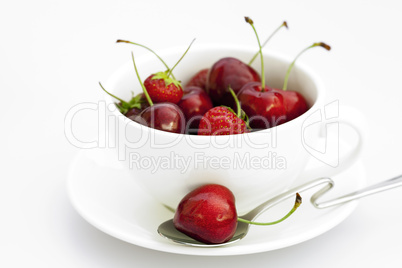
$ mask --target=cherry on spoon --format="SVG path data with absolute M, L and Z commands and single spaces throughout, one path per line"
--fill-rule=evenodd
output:
M 327 177 L 317 179 L 296 187 L 265 202 L 241 217 L 246 220 L 253 221 L 266 210 L 278 204 L 297 193 L 307 190 L 322 184 L 326 184 L 323 188 L 318 191 L 312 196 L 310 200 L 314 207 L 321 209 L 334 206 L 358 199 L 372 194 L 402 186 L 402 174 L 400 176 L 381 182 L 332 200 L 317 203 L 317 200 L 328 191 L 333 188 L 334 184 L 333 180 Z M 234 243 L 241 240 L 247 235 L 249 228 L 249 224 L 241 221 L 238 222 L 236 231 L 232 239 L 225 243 L 219 244 L 205 244 L 194 239 L 177 230 L 174 226 L 172 219 L 161 224 L 158 228 L 158 233 L 162 236 L 173 242 L 190 246 L 199 247 L 213 247 L 222 246 Z

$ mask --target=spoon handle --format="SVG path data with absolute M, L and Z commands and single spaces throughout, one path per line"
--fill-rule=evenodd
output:
M 364 188 L 359 190 L 337 198 L 323 202 L 317 204 L 317 200 L 330 189 L 333 187 L 333 182 L 329 187 L 325 187 L 321 190 L 316 193 L 311 197 L 311 201 L 313 205 L 317 208 L 325 208 L 333 206 L 351 201 L 357 199 L 370 195 L 380 192 L 395 188 L 401 186 L 402 186 L 402 175 L 381 182 Z
M 381 182 L 364 188 L 359 190 L 337 198 L 319 203 L 316 201 L 320 198 L 331 189 L 333 188 L 334 184 L 333 180 L 327 177 L 319 178 L 296 187 L 285 192 L 263 203 L 251 211 L 241 217 L 245 219 L 252 221 L 265 211 L 272 207 L 293 196 L 298 192 L 302 192 L 304 191 L 322 184 L 326 184 L 323 188 L 316 192 L 311 198 L 311 203 L 317 208 L 326 208 L 344 203 L 364 197 L 370 195 L 391 189 L 402 186 L 402 175 Z
M 317 186 L 323 184 L 328 184 L 319 192 L 325 193 L 331 188 L 332 188 L 334 183 L 331 179 L 327 177 L 323 177 L 306 183 L 291 189 L 265 202 L 261 204 L 246 214 L 240 217 L 247 220 L 252 221 L 265 211 L 287 199 L 293 196 L 298 192 L 301 192 Z

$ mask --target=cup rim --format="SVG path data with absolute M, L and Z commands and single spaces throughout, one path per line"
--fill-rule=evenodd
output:
M 302 63 L 297 62 L 294 67 L 303 71 L 313 82 L 316 86 L 317 96 L 312 106 L 305 113 L 294 119 L 283 124 L 271 128 L 247 133 L 239 134 L 215 136 L 193 135 L 187 134 L 173 133 L 144 126 L 125 117 L 117 108 L 109 111 L 118 118 L 119 121 L 126 120 L 131 120 L 127 123 L 140 130 L 149 132 L 147 134 L 166 136 L 168 138 L 178 137 L 185 138 L 189 138 L 197 140 L 204 140 L 212 138 L 217 139 L 226 139 L 230 138 L 235 139 L 241 138 L 245 135 L 259 135 L 268 133 L 274 130 L 278 130 L 285 131 L 299 123 L 319 108 L 322 99 L 324 99 L 325 89 L 321 78 L 308 66 Z M 255 47 L 242 46 L 230 44 L 224 44 L 206 43 L 204 44 L 199 44 L 195 47 L 190 49 L 193 51 L 205 51 L 217 49 L 240 50 L 249 53 L 255 53 L 256 51 Z M 116 82 L 118 77 L 127 70 L 128 66 L 133 65 L 131 60 L 121 66 L 112 73 L 106 81 L 105 85 L 109 88 L 111 88 L 110 93 L 114 91 L 112 86 Z M 293 59 L 286 55 L 277 51 L 266 49 L 263 52 L 264 57 L 269 57 L 274 58 L 280 61 L 290 63 Z M 188 47 L 180 46 L 174 46 L 162 49 L 158 53 L 158 55 L 162 55 L 177 54 L 177 51 L 183 51 Z M 156 56 L 149 54 L 144 54 L 137 57 L 136 62 L 137 64 L 151 59 Z M 115 100 L 105 92 L 104 97 L 107 107 L 111 104 L 115 105 Z

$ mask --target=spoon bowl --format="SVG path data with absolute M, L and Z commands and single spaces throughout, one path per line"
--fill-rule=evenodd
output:
M 206 244 L 202 242 L 196 240 L 192 238 L 177 230 L 174 225 L 173 220 L 174 219 L 170 219 L 161 224 L 158 228 L 158 232 L 161 236 L 166 238 L 176 243 L 193 246 L 200 247 L 214 247 L 226 245 L 231 244 L 240 240 L 245 237 L 248 232 L 249 224 L 242 222 L 238 222 L 235 234 L 229 241 L 221 244 Z

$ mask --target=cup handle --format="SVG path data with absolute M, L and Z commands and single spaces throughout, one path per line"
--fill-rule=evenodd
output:
M 355 108 L 347 106 L 339 106 L 339 102 L 335 101 L 327 105 L 322 109 L 317 111 L 315 116 L 311 116 L 307 118 L 303 125 L 303 132 L 302 143 L 307 152 L 312 156 L 307 164 L 305 169 L 299 177 L 298 181 L 309 180 L 322 176 L 330 177 L 339 173 L 345 170 L 355 163 L 358 158 L 367 139 L 368 128 L 366 118 L 360 111 Z M 315 124 L 320 124 L 320 132 L 317 143 L 319 147 L 324 148 L 324 150 L 320 150 L 308 144 L 305 138 L 306 133 L 305 131 L 309 126 Z M 347 126 L 353 129 L 357 137 L 352 136 L 340 131 L 340 126 Z M 347 143 L 344 138 L 352 139 L 352 143 Z

